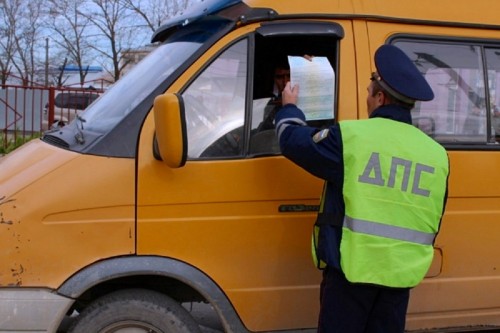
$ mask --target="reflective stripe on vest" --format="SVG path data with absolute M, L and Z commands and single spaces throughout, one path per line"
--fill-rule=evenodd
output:
M 381 118 L 340 122 L 343 145 L 344 169 L 344 183 L 343 194 L 345 205 L 345 215 L 340 248 L 341 254 L 341 267 L 348 280 L 352 282 L 374 284 L 391 287 L 413 287 L 423 279 L 432 261 L 433 253 L 433 243 L 438 230 L 442 215 L 448 174 L 448 160 L 445 149 L 412 125 Z
M 423 245 L 432 245 L 436 234 L 434 233 L 427 233 L 419 231 L 401 227 L 388 225 L 375 222 L 356 219 L 346 216 L 344 219 L 344 227 L 354 232 L 400 240 Z

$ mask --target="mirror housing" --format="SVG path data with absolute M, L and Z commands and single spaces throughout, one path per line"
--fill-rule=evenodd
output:
M 176 94 L 170 93 L 166 93 L 155 98 L 154 104 L 155 138 L 155 156 L 159 156 L 170 168 L 178 168 L 184 166 L 187 158 L 187 138 L 185 118 L 185 110 L 182 97 Z

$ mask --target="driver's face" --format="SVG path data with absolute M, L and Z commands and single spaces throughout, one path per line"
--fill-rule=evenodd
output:
M 276 68 L 275 70 L 274 77 L 274 81 L 277 88 L 280 93 L 282 92 L 286 85 L 290 80 L 290 71 L 289 69 L 281 68 Z

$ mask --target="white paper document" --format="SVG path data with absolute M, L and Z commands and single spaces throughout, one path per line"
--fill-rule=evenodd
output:
M 333 110 L 334 102 L 335 80 L 335 74 L 331 65 L 326 57 L 313 57 L 311 61 L 299 56 L 288 56 L 288 62 L 289 60 L 292 87 L 297 84 L 299 85 L 299 92 L 297 105 L 305 114 L 307 120 L 332 119 L 334 116 Z

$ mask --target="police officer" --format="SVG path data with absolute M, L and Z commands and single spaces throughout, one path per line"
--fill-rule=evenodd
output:
M 432 261 L 434 240 L 438 232 L 446 201 L 449 164 L 445 149 L 411 124 L 411 110 L 416 100 L 427 101 L 433 99 L 434 95 L 429 85 L 409 58 L 395 46 L 383 45 L 375 53 L 376 72 L 372 73 L 367 99 L 368 120 L 344 121 L 323 130 L 307 126 L 304 113 L 295 106 L 299 87 L 287 84 L 283 92 L 283 106 L 276 116 L 276 127 L 282 152 L 286 157 L 316 176 L 325 180 L 320 209 L 313 233 L 313 256 L 318 267 L 324 270 L 320 291 L 320 311 L 318 331 L 332 333 L 403 333 L 410 289 L 423 279 Z

